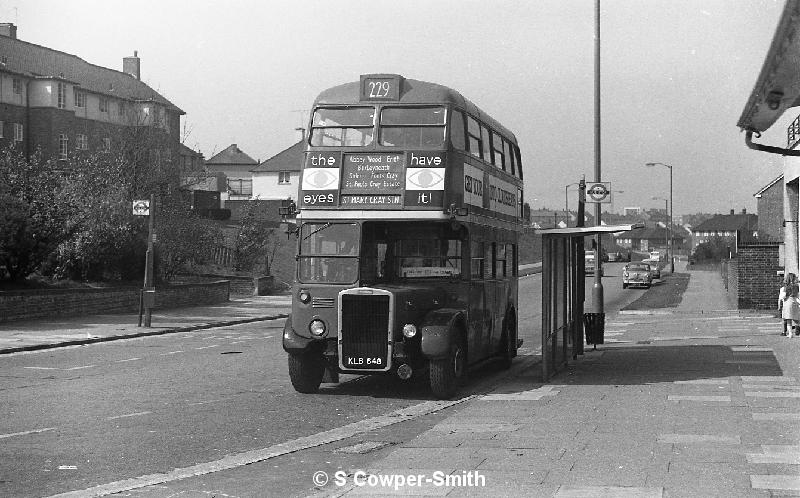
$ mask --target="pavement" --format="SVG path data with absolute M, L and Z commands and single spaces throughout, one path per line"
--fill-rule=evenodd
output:
M 138 313 L 128 314 L 107 314 L 70 317 L 57 317 L 24 321 L 5 322 L 0 324 L 0 354 L 85 344 L 121 339 L 195 330 L 286 317 L 291 309 L 291 297 L 287 295 L 270 296 L 234 297 L 226 303 L 154 311 L 151 317 L 151 327 L 139 327 Z
M 743 497 L 800 496 L 800 339 L 780 336 L 781 322 L 771 313 L 730 309 L 720 277 L 716 272 L 692 271 L 687 290 L 677 308 L 606 314 L 605 343 L 569 362 L 566 368 L 545 383 L 536 352 L 524 349 L 509 373 L 487 388 L 445 405 L 427 427 L 379 451 L 360 468 L 341 466 L 308 492 L 314 496 L 445 496 L 650 497 Z M 45 346 L 60 341 L 108 340 L 116 336 L 141 333 L 134 316 L 108 315 L 97 317 L 29 322 L 0 326 L 0 352 Z M 216 307 L 187 308 L 153 316 L 154 333 L 282 316 L 290 304 L 287 296 L 279 298 L 247 299 Z M 334 468 L 340 447 L 354 444 L 343 436 L 321 446 Z M 368 452 L 378 442 L 365 440 L 356 445 Z M 252 463 L 273 457 L 253 457 Z M 403 422 L 391 419 L 386 425 Z
M 340 469 L 346 477 L 319 488 L 315 496 L 429 496 L 656 497 L 741 497 L 800 496 L 800 339 L 780 337 L 780 321 L 770 313 L 730 309 L 719 273 L 693 271 L 683 300 L 677 308 L 607 314 L 605 343 L 579 357 L 547 382 L 542 381 L 538 360 L 531 352 L 516 361 L 511 373 L 490 391 L 472 396 L 447 410 L 449 415 L 362 469 Z

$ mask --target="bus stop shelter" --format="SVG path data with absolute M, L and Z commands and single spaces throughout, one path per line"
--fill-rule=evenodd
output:
M 630 225 L 606 225 L 591 227 L 560 228 L 536 230 L 542 237 L 542 338 L 542 377 L 545 382 L 567 365 L 570 357 L 575 360 L 579 354 L 583 354 L 584 336 L 584 306 L 585 294 L 584 237 L 606 233 L 624 232 L 641 227 L 641 224 Z

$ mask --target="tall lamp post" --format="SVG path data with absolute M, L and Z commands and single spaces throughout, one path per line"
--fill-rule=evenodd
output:
M 648 167 L 663 166 L 669 169 L 670 180 L 669 195 L 669 224 L 668 226 L 669 242 L 670 270 L 673 275 L 675 270 L 674 265 L 674 255 L 672 231 L 673 213 L 673 174 L 672 176 L 673 166 L 659 162 L 649 162 L 645 164 Z

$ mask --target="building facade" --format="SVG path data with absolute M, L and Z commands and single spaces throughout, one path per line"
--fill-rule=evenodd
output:
M 264 161 L 252 170 L 253 196 L 264 200 L 291 199 L 297 202 L 298 188 L 305 145 L 305 141 L 301 140 L 295 144 L 272 157 Z
M 68 159 L 76 151 L 110 152 L 115 149 L 131 129 L 147 127 L 158 130 L 164 148 L 156 151 L 161 159 L 178 163 L 180 136 L 180 117 L 186 113 L 140 80 L 141 61 L 136 52 L 130 57 L 123 58 L 121 71 L 98 66 L 87 62 L 77 56 L 17 39 L 17 26 L 4 22 L 0 26 L 0 149 L 12 145 L 29 157 L 39 149 L 46 158 Z
M 732 209 L 728 215 L 717 215 L 703 222 L 692 228 L 692 252 L 701 243 L 709 242 L 713 238 L 723 238 L 731 248 L 731 252 L 736 252 L 736 247 L 742 243 L 751 243 L 758 240 L 758 216 L 753 214 L 748 214 L 744 208 L 740 214 L 736 214 Z
M 211 174 L 220 173 L 224 174 L 227 179 L 227 191 L 223 196 L 223 200 L 231 199 L 234 200 L 245 200 L 253 197 L 253 183 L 251 170 L 257 166 L 258 162 L 241 150 L 237 144 L 232 144 L 213 156 L 205 162 L 207 172 Z
M 760 190 L 753 196 L 757 198 L 758 222 L 758 239 L 762 242 L 783 242 L 784 236 L 783 199 L 783 175 L 780 175 Z

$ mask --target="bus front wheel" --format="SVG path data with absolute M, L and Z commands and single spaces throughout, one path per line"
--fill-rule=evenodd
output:
M 456 392 L 465 375 L 466 369 L 466 349 L 462 340 L 459 340 L 451 346 L 450 351 L 447 357 L 442 359 L 431 360 L 429 373 L 430 379 L 430 386 L 433 394 L 439 399 L 447 399 L 452 397 Z
M 322 381 L 324 373 L 324 360 L 320 357 L 311 353 L 305 353 L 301 354 L 288 354 L 288 366 L 291 383 L 296 391 L 301 393 L 310 394 L 316 393 Z

